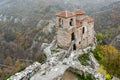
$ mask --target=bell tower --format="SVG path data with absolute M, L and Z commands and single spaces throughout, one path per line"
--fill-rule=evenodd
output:
M 56 26 L 59 28 L 65 28 L 63 29 L 69 28 L 73 26 L 75 26 L 76 20 L 77 19 L 73 16 L 75 16 L 72 12 L 64 11 L 65 12 L 61 12 L 56 15 Z
M 74 13 L 66 11 L 62 12 L 61 12 L 56 15 L 56 20 L 57 34 L 57 42 L 60 47 L 67 48 L 70 46 L 71 42 L 71 35 L 73 32 L 72 33 L 72 28 L 75 28 L 76 24 L 76 18 L 74 14 Z

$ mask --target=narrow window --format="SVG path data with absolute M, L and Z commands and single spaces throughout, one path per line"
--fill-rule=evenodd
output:
M 83 27 L 82 32 L 84 35 L 85 31 L 85 27 Z
M 80 44 L 81 44 L 80 40 L 79 43 Z
M 75 40 L 75 38 L 74 31 L 71 35 L 71 41 Z
M 70 26 L 73 26 L 73 19 L 70 19 Z
M 59 18 L 59 25 L 61 28 L 62 24 L 62 20 L 63 19 Z

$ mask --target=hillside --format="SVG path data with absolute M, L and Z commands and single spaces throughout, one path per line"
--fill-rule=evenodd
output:
M 95 19 L 95 28 L 97 32 L 101 32 L 105 35 L 104 36 L 103 42 L 106 44 L 110 44 L 113 39 L 119 34 L 120 34 L 120 1 L 116 2 L 112 4 L 111 4 L 108 6 L 103 7 L 100 9 L 101 10 L 97 12 L 92 14 L 92 15 Z
M 115 39 L 118 34 L 120 34 L 120 0 L 0 0 L 0 64 L 8 65 L 13 68 L 8 72 L 6 71 L 10 69 L 8 67 L 2 70 L 5 72 L 0 76 L 4 77 L 4 74 L 9 73 L 15 74 L 14 73 L 13 71 L 19 71 L 19 67 L 18 70 L 14 70 L 14 66 L 17 60 L 21 63 L 22 69 L 32 63 L 30 62 L 33 61 L 38 61 L 43 63 L 45 61 L 46 57 L 43 53 L 41 49 L 41 44 L 45 42 L 48 43 L 52 41 L 55 34 L 55 26 L 54 28 L 55 22 L 55 14 L 60 11 L 67 10 L 71 11 L 76 9 L 80 9 L 84 10 L 88 14 L 95 18 L 95 30 L 104 34 L 103 42 L 104 44 L 108 44 L 112 43 L 112 44 L 120 49 L 120 48 Z M 1 72 L 1 68 L 4 68 L 2 66 L 0 69 Z
M 21 18 L 25 17 L 32 18 L 34 17 L 36 20 L 38 16 L 39 20 L 40 18 L 45 16 L 45 14 L 49 14 L 49 15 L 53 12 L 57 12 L 63 10 L 70 10 L 78 8 L 80 8 L 86 11 L 93 11 L 101 7 L 102 6 L 107 5 L 115 1 L 118 1 L 116 0 L 111 0 L 113 1 L 105 0 L 100 0 L 102 1 L 96 0 L 98 1 L 94 0 L 89 0 L 91 1 L 86 0 L 82 1 L 84 0 L 60 0 L 61 1 L 55 0 L 34 0 L 36 1 L 30 0 L 5 0 L 3 1 L 1 0 L 0 7 L 1 5 L 0 12 L 0 13 L 5 15 L 19 17 L 23 17 Z M 95 6 L 97 7 L 94 7 Z

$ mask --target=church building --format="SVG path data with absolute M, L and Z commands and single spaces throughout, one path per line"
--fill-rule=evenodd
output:
M 93 38 L 95 38 L 94 35 L 94 19 L 86 15 L 85 16 L 85 12 L 81 10 L 77 10 L 72 12 L 66 11 L 60 12 L 56 14 L 56 26 L 57 30 L 56 34 L 57 38 L 57 42 L 58 46 L 66 49 L 69 48 L 72 43 L 73 42 L 74 42 L 73 46 L 73 50 L 79 49 L 80 48 L 84 48 L 88 46 L 93 44 L 95 39 Z

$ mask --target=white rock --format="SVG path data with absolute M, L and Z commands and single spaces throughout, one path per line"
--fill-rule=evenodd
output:
M 50 45 L 46 43 L 42 43 L 41 48 L 41 50 L 43 50 Z

